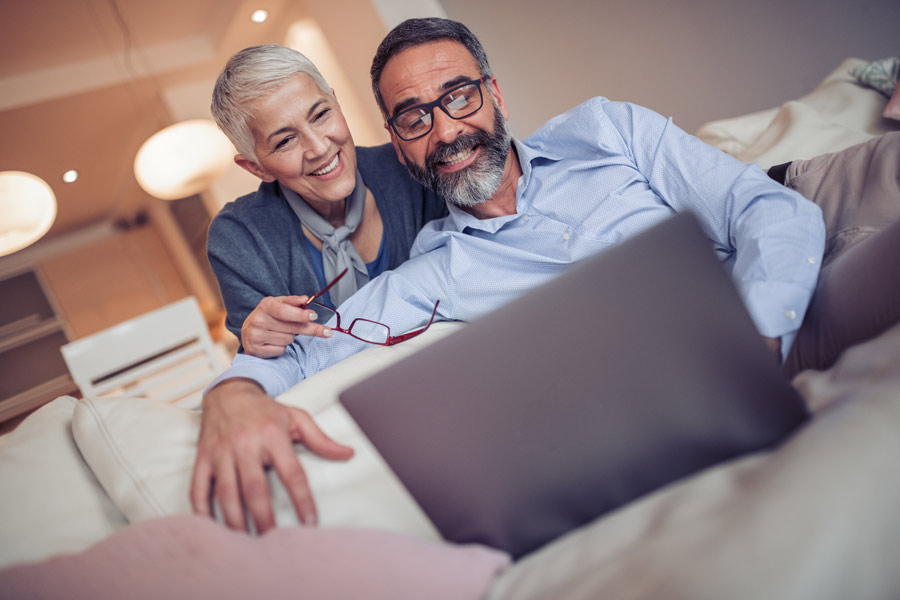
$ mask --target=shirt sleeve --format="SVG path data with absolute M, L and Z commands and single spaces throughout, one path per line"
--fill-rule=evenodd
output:
M 230 367 L 213 381 L 206 391 L 225 380 L 233 378 L 246 378 L 257 382 L 268 395 L 275 397 L 306 378 L 372 345 L 335 330 L 331 339 L 298 335 L 281 356 L 266 359 L 240 354 L 235 357 Z M 348 328 L 355 318 L 370 319 L 389 326 L 393 336 L 427 324 L 436 304 L 422 288 L 410 282 L 411 277 L 403 276 L 408 272 L 428 278 L 429 274 L 422 271 L 427 262 L 413 260 L 406 263 L 397 271 L 387 271 L 369 282 L 338 307 L 342 327 Z M 335 326 L 333 320 L 326 325 Z
M 824 248 L 825 228 L 820 208 L 795 192 L 775 182 L 756 164 L 747 165 L 679 129 L 673 122 L 650 110 L 631 104 L 610 103 L 608 114 L 632 155 L 637 168 L 644 174 L 652 189 L 676 211 L 693 211 L 720 255 L 733 262 L 732 276 L 760 333 L 767 337 L 782 338 L 782 350 L 785 355 L 802 320 L 815 287 Z

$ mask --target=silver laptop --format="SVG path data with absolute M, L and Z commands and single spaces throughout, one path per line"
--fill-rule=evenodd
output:
M 807 418 L 807 411 L 756 330 L 733 285 L 692 214 L 684 213 L 577 265 L 559 277 L 343 392 L 339 399 L 441 533 L 449 542 L 485 544 L 521 557 L 562 534 L 651 491 L 717 463 L 779 443 Z

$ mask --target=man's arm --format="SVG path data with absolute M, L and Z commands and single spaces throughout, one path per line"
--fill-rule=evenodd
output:
M 308 376 L 370 346 L 348 335 L 337 334 L 332 338 L 299 337 L 279 357 L 264 359 L 238 353 L 231 367 L 213 382 L 204 395 L 202 421 L 190 496 L 195 512 L 209 516 L 212 493 L 221 505 L 228 526 L 243 528 L 242 500 L 260 532 L 272 526 L 271 498 L 264 475 L 267 468 L 275 468 L 303 522 L 314 519 L 315 509 L 301 466 L 293 450 L 293 442 L 303 442 L 314 452 L 327 458 L 346 459 L 352 455 L 352 449 L 333 442 L 319 430 L 306 412 L 279 404 L 274 397 Z M 364 317 L 385 322 L 395 331 L 402 332 L 427 322 L 433 306 L 430 300 L 421 299 L 422 293 L 404 278 L 388 272 L 368 284 L 339 308 L 350 323 L 354 317 Z
M 618 105 L 610 109 L 611 115 L 624 139 L 630 136 L 636 164 L 656 192 L 677 211 L 691 210 L 696 215 L 719 253 L 732 263 L 732 276 L 759 331 L 765 337 L 780 340 L 782 355 L 788 351 L 793 337 L 800 325 L 815 287 L 824 247 L 824 222 L 819 208 L 798 194 L 773 181 L 756 165 L 747 165 L 679 129 L 674 123 L 646 109 L 632 105 Z

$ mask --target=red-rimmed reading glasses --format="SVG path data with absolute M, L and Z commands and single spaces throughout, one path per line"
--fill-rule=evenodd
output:
M 345 268 L 341 273 L 324 288 L 309 298 L 303 308 L 309 308 L 310 304 L 315 304 L 323 322 L 329 322 L 334 315 L 337 324 L 331 329 L 344 333 L 364 342 L 377 345 L 392 346 L 408 340 L 426 331 L 433 322 L 440 301 L 436 302 L 429 321 L 424 327 L 396 336 L 391 335 L 389 326 L 379 322 L 361 318 L 354 319 L 346 329 L 341 326 L 341 318 L 337 310 L 320 303 L 315 299 L 320 297 L 326 292 L 342 277 L 348 272 Z

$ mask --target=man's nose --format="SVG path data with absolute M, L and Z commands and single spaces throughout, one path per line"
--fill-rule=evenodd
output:
M 463 129 L 463 125 L 462 121 L 453 119 L 442 110 L 436 107 L 433 110 L 433 131 L 438 140 L 448 144 L 456 140 Z

